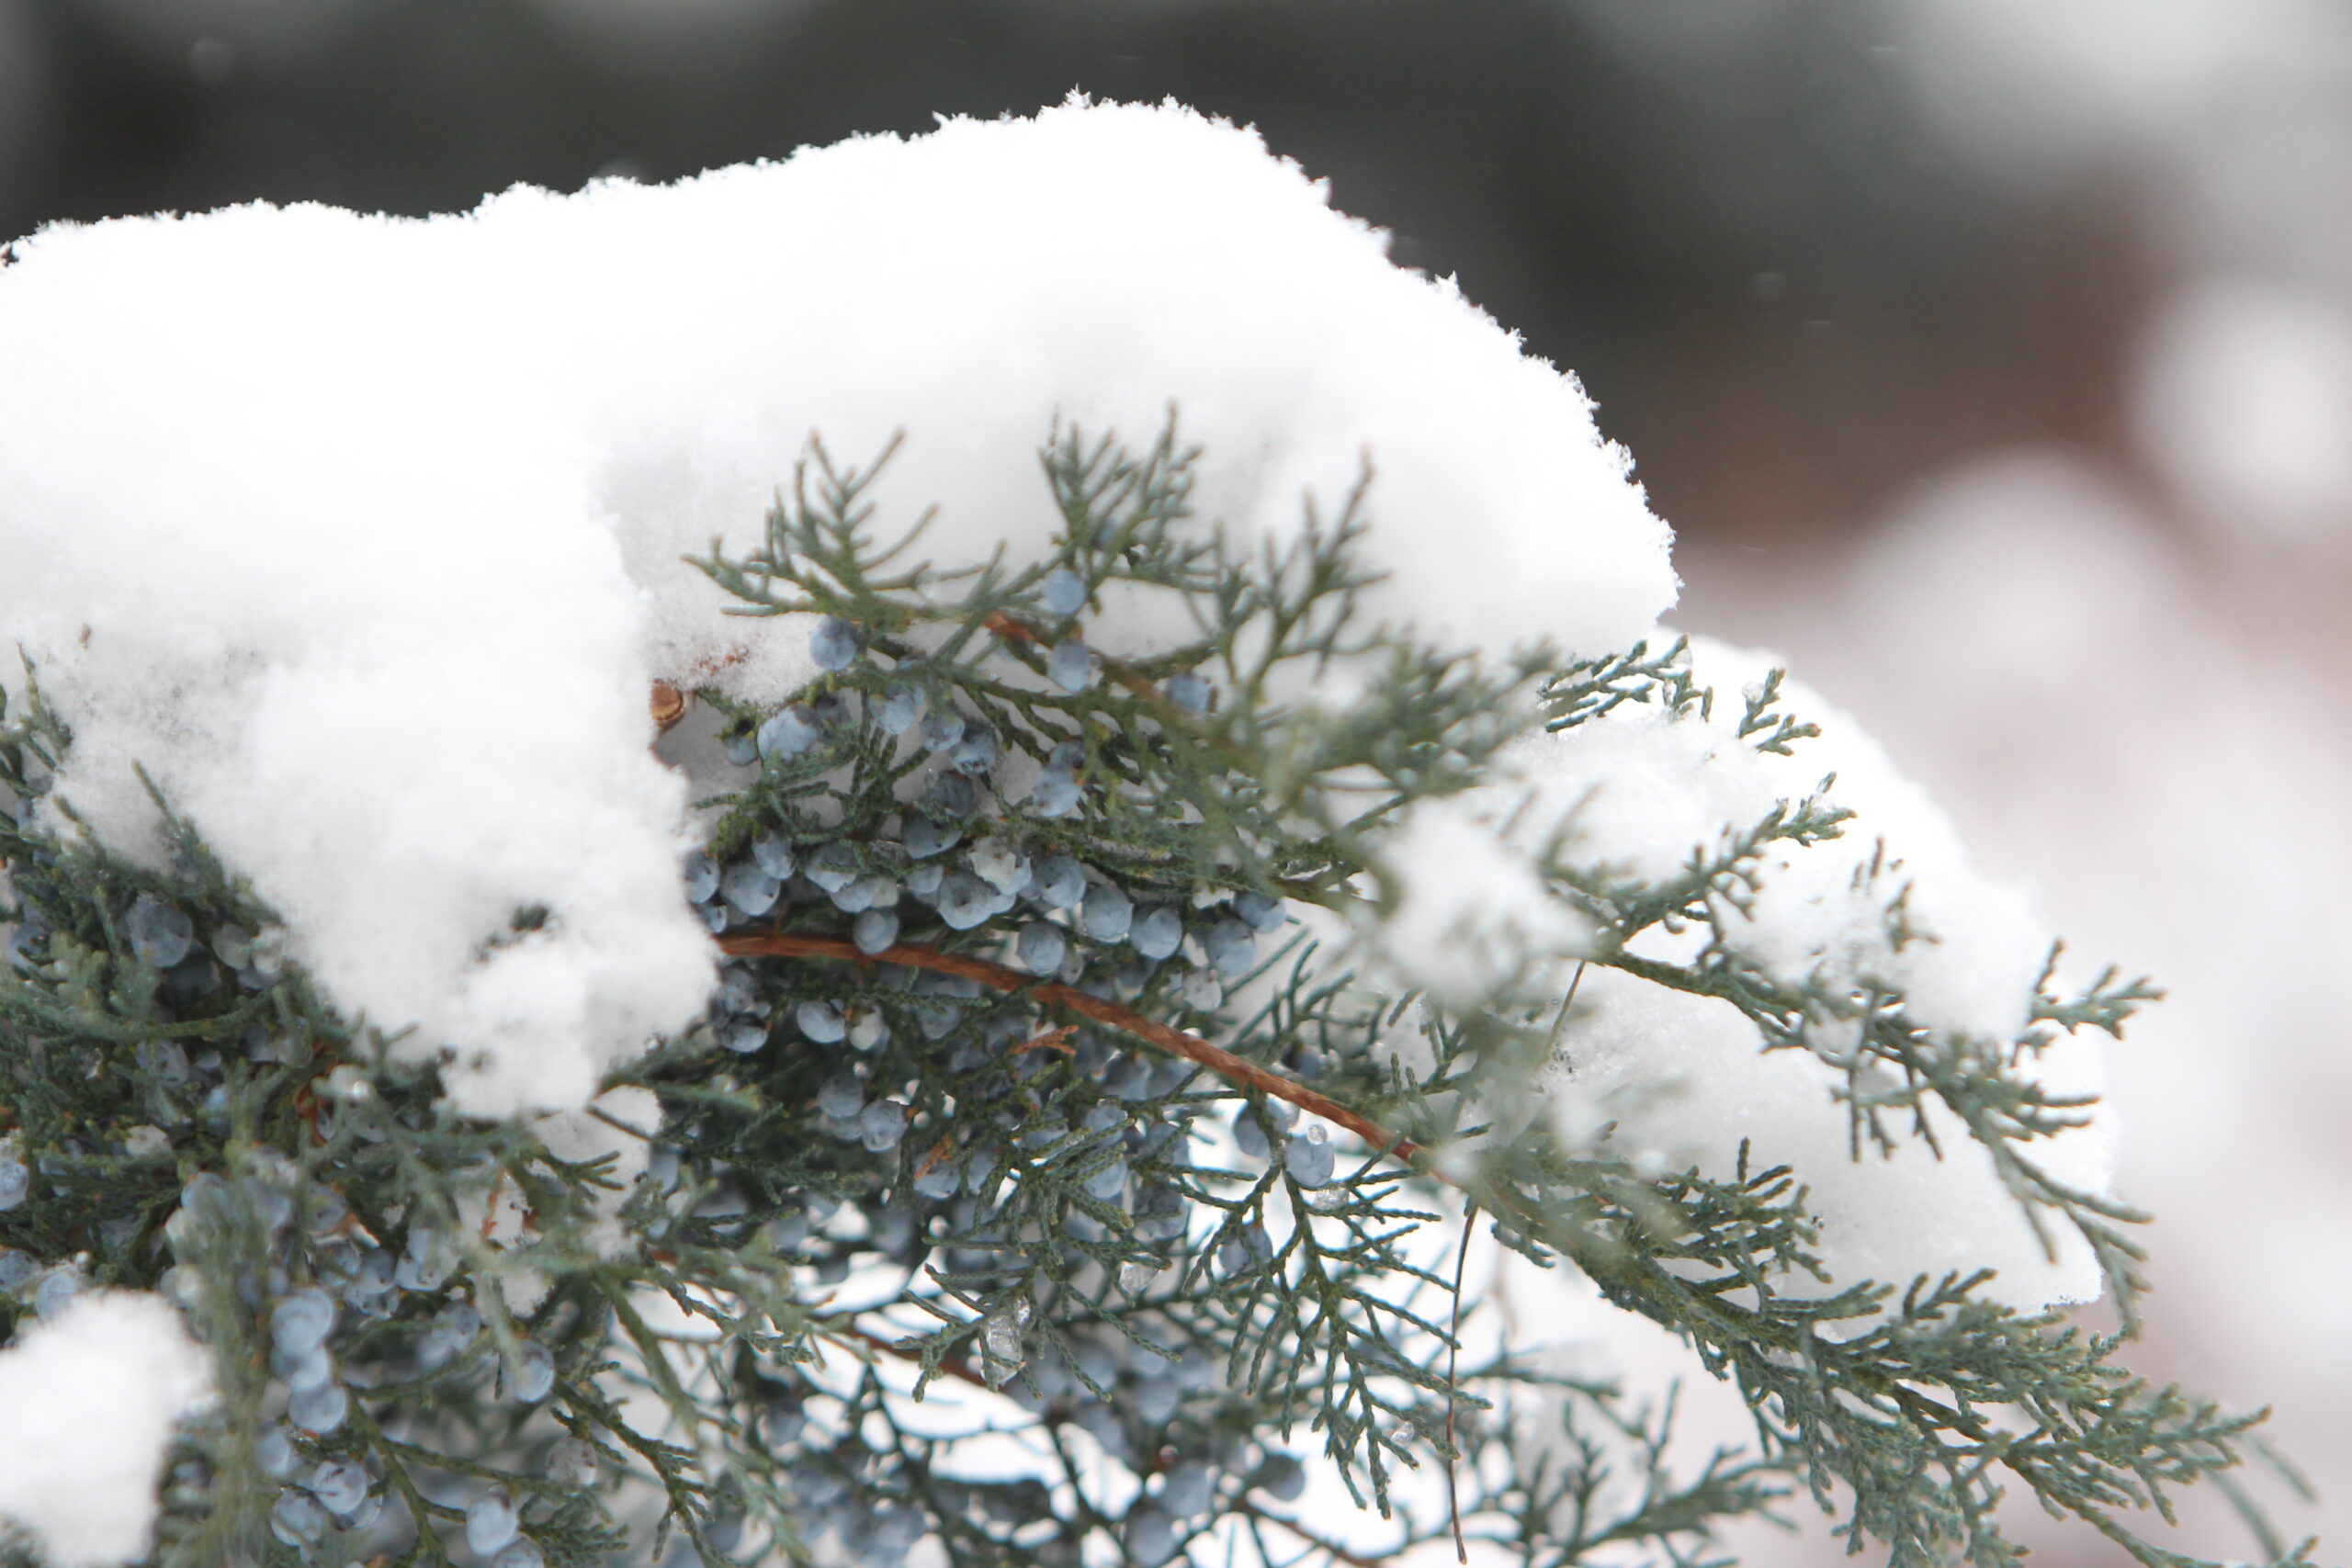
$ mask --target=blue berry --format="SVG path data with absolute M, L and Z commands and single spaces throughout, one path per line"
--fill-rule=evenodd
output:
M 881 953 L 896 943 L 900 929 L 899 918 L 895 911 L 882 908 L 868 908 L 858 916 L 852 928 L 853 941 L 861 953 L 870 955 Z
M 507 1391 L 511 1396 L 524 1404 L 536 1404 L 545 1399 L 553 1390 L 556 1375 L 555 1359 L 546 1346 L 535 1340 L 526 1340 L 523 1344 L 512 1367 L 507 1370 Z
M 428 1227 L 417 1226 L 408 1231 L 401 1259 L 395 1272 L 395 1280 L 403 1289 L 426 1293 L 439 1291 L 454 1272 L 459 1260 L 456 1246 L 447 1237 Z
M 1303 1187 L 1318 1188 L 1331 1180 L 1335 1165 L 1335 1151 L 1323 1126 L 1317 1124 L 1309 1127 L 1304 1134 L 1291 1137 L 1285 1149 L 1284 1163 L 1290 1176 Z
M 985 726 L 968 729 L 965 737 L 949 753 L 949 765 L 957 773 L 969 777 L 981 777 L 992 771 L 1001 760 L 1002 753 L 1001 742 L 994 731 Z
M 857 913 L 870 909 L 887 910 L 896 904 L 900 895 L 900 884 L 891 877 L 877 874 L 870 874 L 832 895 L 832 903 L 844 913 Z
M 751 1019 L 737 1019 L 729 1021 L 716 1031 L 717 1043 L 723 1048 L 732 1053 L 746 1055 L 757 1053 L 767 1044 L 769 1037 L 768 1026 L 759 1021 Z
M 858 1134 L 860 1141 L 868 1151 L 878 1153 L 896 1147 L 903 1138 L 908 1125 L 909 1114 L 906 1106 L 893 1100 L 878 1100 L 865 1106 L 858 1117 Z
M 580 1438 L 569 1436 L 557 1442 L 548 1457 L 548 1476 L 560 1484 L 577 1487 L 592 1484 L 598 1476 L 601 1467 L 601 1458 L 594 1445 Z
M 956 746 L 963 739 L 967 724 L 962 716 L 952 711 L 929 715 L 921 721 L 919 734 L 922 744 L 931 752 L 938 753 Z
M 712 1004 L 720 1012 L 738 1014 L 752 1012 L 758 1004 L 757 982 L 750 970 L 740 963 L 721 965 L 721 980 Z
M 295 1426 L 314 1436 L 325 1436 L 338 1429 L 348 1415 L 349 1395 L 340 1383 L 329 1381 L 308 1387 L 296 1389 L 288 1402 L 288 1417 Z
M 335 1316 L 334 1302 L 326 1292 L 312 1287 L 292 1292 L 278 1301 L 272 1312 L 271 1327 L 275 1348 L 290 1355 L 305 1355 L 323 1346 L 332 1331 Z
M 996 912 L 994 891 L 986 882 L 969 871 L 958 870 L 948 874 L 943 880 L 938 893 L 937 908 L 942 919 L 953 930 L 969 930 L 980 924 Z
M 1087 887 L 1083 869 L 1078 861 L 1069 855 L 1057 852 L 1046 856 L 1036 867 L 1033 884 L 1033 896 L 1049 908 L 1065 909 L 1078 907 L 1086 895 Z
M 806 753 L 821 739 L 821 729 L 813 710 L 804 705 L 795 704 L 786 706 L 762 724 L 757 732 L 757 748 L 763 757 L 773 762 L 789 761 Z
M 325 1460 L 313 1472 L 307 1484 L 309 1492 L 330 1512 L 341 1517 L 346 1517 L 356 1512 L 371 1490 L 371 1479 L 365 1468 L 353 1459 L 345 1457 Z
M 1100 659 L 1080 637 L 1072 636 L 1057 644 L 1049 653 L 1046 662 L 1046 674 L 1053 683 L 1066 693 L 1076 694 L 1090 689 L 1100 676 Z
M 179 964 L 192 950 L 196 942 L 193 924 L 187 913 L 143 892 L 134 899 L 123 919 L 123 931 L 136 958 L 158 970 L 168 969 Z
M 328 1516 L 322 1505 L 307 1492 L 288 1487 L 280 1492 L 273 1506 L 270 1522 L 272 1534 L 284 1544 L 297 1548 L 321 1540 L 331 1525 Z
M 467 1506 L 465 1520 L 465 1534 L 468 1546 L 475 1552 L 485 1555 L 498 1551 L 515 1540 L 519 1528 L 519 1514 L 512 1496 L 502 1488 L 493 1488 Z
M 1051 975 L 1058 970 L 1067 953 L 1067 941 L 1060 928 L 1047 921 L 1031 921 L 1023 929 L 1016 942 L 1016 952 L 1022 965 L 1035 974 Z
M 862 1052 L 871 1053 L 888 1044 L 892 1035 L 888 1023 L 879 1011 L 867 1011 L 859 1014 L 851 1024 L 847 1038 L 853 1047 Z
M 781 881 L 769 874 L 754 860 L 745 860 L 728 868 L 721 880 L 721 889 L 728 903 L 747 918 L 756 918 L 769 912 L 777 903 L 781 891 Z
M 1103 1092 L 1122 1101 L 1133 1101 L 1148 1098 L 1152 1092 L 1153 1071 L 1151 1063 L 1138 1056 L 1123 1055 L 1106 1071 L 1102 1083 Z
M 280 1480 L 291 1474 L 297 1463 L 297 1456 L 288 1431 L 282 1426 L 272 1426 L 260 1434 L 254 1444 L 255 1463 L 264 1474 Z
M 248 929 L 233 924 L 224 924 L 214 932 L 210 944 L 214 953 L 232 970 L 243 970 L 251 962 L 254 935 Z
M 1166 959 L 1181 946 L 1185 933 L 1182 919 L 1172 906 L 1159 905 L 1151 908 L 1135 922 L 1130 941 L 1138 953 L 1155 962 Z
M 1083 577 L 1069 567 L 1060 567 L 1048 573 L 1043 584 L 1042 598 L 1047 611 L 1057 615 L 1074 615 L 1084 606 L 1088 597 L 1088 586 Z
M 1255 1270 L 1270 1261 L 1273 1254 L 1272 1240 L 1262 1225 L 1254 1222 L 1236 1235 L 1230 1236 L 1218 1247 L 1217 1262 L 1228 1275 L 1237 1275 Z
M 1216 1494 L 1216 1472 L 1197 1460 L 1187 1460 L 1171 1470 L 1159 1486 L 1159 1506 L 1178 1518 L 1199 1518 L 1209 1510 L 1209 1504 Z
M 718 889 L 720 875 L 718 866 L 708 855 L 698 850 L 687 853 L 683 863 L 685 893 L 690 903 L 704 904 L 713 897 Z
M 960 828 L 951 825 L 944 826 L 924 816 L 915 815 L 907 818 L 902 834 L 902 843 L 910 856 L 917 860 L 924 860 L 943 852 L 959 841 L 962 836 Z
M 545 1568 L 545 1558 L 539 1548 L 526 1537 L 518 1536 L 491 1560 L 488 1568 Z
M 754 840 L 751 847 L 752 859 L 763 872 L 780 882 L 790 879 L 796 868 L 796 855 L 792 845 L 777 834 L 769 833 Z
M 1300 1461 L 1289 1454 L 1277 1452 L 1268 1455 L 1253 1477 L 1253 1484 L 1282 1502 L 1294 1502 L 1303 1494 L 1306 1483 L 1305 1470 Z
M 1246 891 L 1234 896 L 1233 903 L 1234 914 L 1258 932 L 1265 933 L 1279 928 L 1285 920 L 1281 900 L 1254 891 Z
M 858 641 L 855 629 L 850 622 L 836 616 L 827 616 L 811 635 L 809 646 L 812 658 L 821 670 L 838 671 L 847 667 L 855 658 L 858 650 Z
M 934 776 L 926 790 L 924 799 L 938 812 L 953 818 L 968 818 L 977 807 L 978 801 L 978 790 L 969 777 L 952 772 L 946 772 Z
M 30 1280 L 38 1270 L 38 1264 L 29 1253 L 0 1247 L 0 1292 L 16 1292 Z
M 34 1305 L 38 1316 L 45 1321 L 53 1319 L 66 1311 L 84 1290 L 84 1282 L 74 1269 L 69 1266 L 51 1269 L 42 1277 L 34 1292 Z
M 834 1121 L 846 1121 L 858 1115 L 865 1104 L 865 1086 L 854 1075 L 843 1073 L 832 1076 L 819 1089 L 817 1105 L 821 1113 Z
M 1048 768 L 1040 772 L 1033 783 L 1027 798 L 1030 808 L 1037 817 L 1048 819 L 1060 819 L 1075 815 L 1083 800 L 1082 787 L 1072 774 Z
M 751 732 L 738 731 L 724 736 L 721 740 L 722 749 L 727 761 L 733 765 L 744 767 L 756 765 L 761 758 L 756 737 Z
M 1155 1506 L 1145 1505 L 1136 1508 L 1127 1516 L 1125 1533 L 1127 1554 L 1142 1568 L 1158 1568 L 1170 1560 L 1177 1551 L 1177 1529 L 1173 1519 Z
M 1156 1374 L 1140 1374 L 1128 1392 L 1128 1407 L 1143 1421 L 1155 1425 L 1166 1421 L 1174 1415 L 1182 1401 L 1182 1392 L 1165 1368 L 1156 1369 Z
M 857 879 L 858 872 L 854 852 L 847 844 L 838 840 L 822 846 L 804 865 L 803 871 L 808 880 L 831 896 Z
M 841 1008 L 834 1002 L 810 999 L 798 1002 L 795 1011 L 795 1021 L 804 1036 L 817 1043 L 833 1043 L 842 1040 L 846 1032 L 846 1022 Z
M 1256 938 L 1248 924 L 1237 919 L 1228 919 L 1214 924 L 1203 937 L 1203 945 L 1210 963 L 1219 974 L 1229 979 L 1238 979 L 1249 972 L 1256 962 Z
M 1114 1161 L 1085 1179 L 1081 1184 L 1082 1190 L 1091 1196 L 1108 1201 L 1117 1199 L 1125 1191 L 1129 1175 L 1128 1168 L 1123 1159 Z
M 1196 716 L 1205 714 L 1209 705 L 1212 692 L 1209 682 L 1197 674 L 1185 671 L 1170 677 L 1163 683 L 1162 691 L 1170 704 L 1181 711 Z
M 924 694 L 920 688 L 903 684 L 893 684 L 869 709 L 874 721 L 884 732 L 894 736 L 902 734 L 915 726 L 922 716 L 925 705 Z
M 962 1174 L 952 1161 L 943 1159 L 918 1171 L 910 1184 L 918 1195 L 935 1201 L 944 1201 L 955 1197 L 961 1186 Z
M 29 1192 L 30 1170 L 22 1161 L 12 1156 L 0 1156 L 0 1213 L 13 1210 L 23 1203 Z
M 1091 887 L 1084 896 L 1080 908 L 1080 921 L 1086 935 L 1097 942 L 1108 943 L 1123 941 L 1128 934 L 1133 912 L 1132 904 L 1124 891 L 1108 883 Z

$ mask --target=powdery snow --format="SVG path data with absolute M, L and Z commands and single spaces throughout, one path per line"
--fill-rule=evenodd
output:
M 1805 1275 L 1783 1276 L 1774 1287 L 1789 1296 L 1825 1295 L 1866 1279 L 1904 1287 L 1916 1276 L 1997 1269 L 1986 1295 L 2024 1308 L 2097 1298 L 2102 1280 L 2087 1246 L 2064 1226 L 2054 1227 L 2059 1257 L 2048 1258 L 2020 1207 L 2003 1187 L 1985 1151 L 1950 1115 L 1931 1108 L 1942 1155 L 1909 1134 L 1907 1112 L 1889 1123 L 1897 1145 L 1883 1153 L 1865 1140 L 1855 1157 L 1848 1110 L 1831 1098 L 1847 1076 L 1809 1051 L 1764 1051 L 1757 1028 L 1727 1002 L 1679 993 L 1599 967 L 1587 971 L 1552 1089 L 1555 1115 L 1571 1137 L 1613 1121 L 1612 1148 L 1659 1171 L 1690 1168 L 1722 1179 L 1734 1171 L 1743 1139 L 1750 1143 L 1753 1168 L 1789 1165 L 1807 1190 L 1807 1209 L 1820 1222 L 1816 1254 L 1834 1278 L 1826 1286 Z M 2035 1156 L 2055 1174 L 2095 1188 L 2104 1185 L 2109 1150 L 2104 1135 L 2086 1129 L 2041 1146 Z
M 157 1483 L 175 1423 L 210 1396 L 209 1359 L 187 1333 L 178 1311 L 157 1296 L 93 1292 L 81 1296 L 53 1323 L 28 1323 L 0 1363 L 0 1516 L 34 1532 L 55 1568 L 124 1562 L 145 1554 L 153 1528 Z
M 1380 855 L 1396 878 L 1400 896 L 1372 933 L 1384 956 L 1397 971 L 1445 1001 L 1472 1006 L 1529 963 L 1587 952 L 1592 930 L 1587 918 L 1553 897 L 1523 846 L 1511 840 L 1510 819 L 1497 813 L 1509 800 L 1503 790 L 1481 790 L 1419 802 L 1382 842 Z
M 583 1104 L 605 1066 L 694 1014 L 712 983 L 712 950 L 680 897 L 685 789 L 650 753 L 645 692 L 653 677 L 710 678 L 771 699 L 810 674 L 804 626 L 721 618 L 722 596 L 677 557 L 722 537 L 742 548 L 812 431 L 851 464 L 907 435 L 881 499 L 899 520 L 941 504 L 929 548 L 943 561 L 1037 549 L 1054 525 L 1035 454 L 1057 416 L 1148 442 L 1173 407 L 1207 454 L 1203 510 L 1243 536 L 1295 529 L 1309 496 L 1329 516 L 1372 459 L 1377 614 L 1492 649 L 1542 637 L 1591 653 L 1641 637 L 1674 596 L 1665 536 L 1576 387 L 1443 285 L 1390 265 L 1380 234 L 1328 209 L 1324 190 L 1244 132 L 1177 108 L 1072 104 L 1023 121 L 952 121 L 917 141 L 874 137 L 656 189 L 607 181 L 571 197 L 518 188 L 464 216 L 406 221 L 302 206 L 53 228 L 19 245 L 0 289 L 0 637 L 22 645 L 77 733 L 63 794 L 115 844 L 153 844 L 139 763 L 288 921 L 296 951 L 338 1002 L 426 1052 L 459 1045 L 458 1104 L 480 1112 Z M 543 931 L 487 948 L 531 904 L 554 913 Z

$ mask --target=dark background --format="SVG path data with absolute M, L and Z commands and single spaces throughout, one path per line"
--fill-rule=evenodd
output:
M 516 181 L 571 189 L 600 172 L 660 180 L 865 131 L 922 131 L 937 114 L 1027 112 L 1079 88 L 1102 97 L 1178 99 L 1261 128 L 1272 146 L 1331 182 L 1336 204 L 1394 231 L 1398 259 L 1442 275 L 1587 383 L 1607 434 L 1630 446 L 1659 511 L 1690 540 L 1798 547 L 1858 525 L 1916 477 L 1977 449 L 2049 439 L 2119 452 L 2118 364 L 2149 287 L 2133 237 L 2131 172 L 2102 163 L 2027 190 L 1952 157 L 1920 108 L 1912 59 L 1877 6 L 1852 0 L 1755 5 L 1737 36 L 1676 55 L 1624 48 L 1607 10 L 1676 0 L 0 0 L 0 237 L 56 220 L 300 198 L 407 214 L 462 209 Z

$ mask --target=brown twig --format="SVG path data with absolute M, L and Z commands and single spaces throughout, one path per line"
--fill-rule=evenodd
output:
M 1006 992 L 1026 992 L 1041 1002 L 1073 1011 L 1096 1022 L 1123 1031 L 1169 1053 L 1192 1061 L 1237 1085 L 1285 1101 L 1348 1130 L 1374 1148 L 1419 1171 L 1427 1171 L 1430 1150 L 1293 1079 L 1118 1004 L 1058 983 L 1038 981 L 1035 976 L 999 964 L 917 945 L 900 944 L 869 955 L 843 938 L 775 934 L 721 937 L 718 946 L 731 955 L 825 958 L 858 963 L 891 963 L 970 979 Z

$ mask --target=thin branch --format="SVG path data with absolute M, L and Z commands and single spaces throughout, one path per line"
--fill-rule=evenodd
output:
M 1233 1505 L 1236 1512 L 1243 1516 L 1277 1526 L 1314 1549 L 1351 1568 L 1385 1568 L 1385 1560 L 1363 1556 L 1317 1535 L 1292 1518 L 1266 1511 L 1245 1498 L 1238 1498 Z
M 1245 1089 L 1286 1101 L 1348 1130 L 1374 1148 L 1424 1174 L 1430 1174 L 1430 1149 L 1284 1076 L 1116 1003 L 1057 983 L 1046 982 L 1009 966 L 920 945 L 901 944 L 868 955 L 846 939 L 776 933 L 722 937 L 718 945 L 730 955 L 827 958 L 855 963 L 890 963 L 969 978 L 1005 992 L 1025 992 L 1046 1004 L 1065 1008 L 1094 1021 L 1127 1032 L 1170 1053 L 1191 1061 Z

